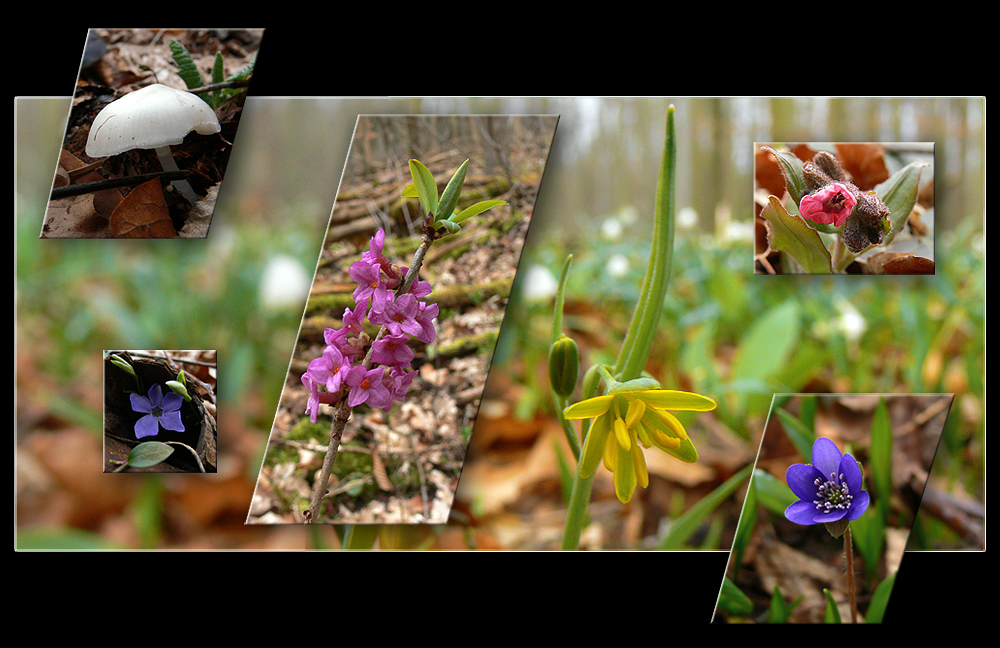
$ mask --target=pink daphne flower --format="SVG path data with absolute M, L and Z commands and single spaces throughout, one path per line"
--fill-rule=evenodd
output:
M 383 381 L 383 368 L 379 367 L 367 370 L 361 365 L 351 370 L 345 378 L 345 382 L 350 388 L 348 403 L 352 408 L 363 403 L 368 403 L 371 407 L 387 409 L 391 404 L 392 396 Z
M 404 335 L 396 335 L 390 333 L 379 340 L 373 343 L 372 361 L 381 365 L 394 366 L 404 366 L 409 364 L 415 357 L 414 351 L 408 345 L 408 338 Z
M 353 293 L 354 303 L 359 304 L 366 300 L 370 300 L 373 309 L 381 311 L 388 297 L 388 289 L 381 277 L 381 266 L 363 261 L 358 261 L 350 265 L 349 275 L 359 284 Z
M 845 184 L 835 182 L 827 185 L 810 194 L 803 197 L 799 206 L 802 218 L 818 223 L 831 224 L 839 228 L 847 220 L 858 201 Z
M 374 324 L 386 326 L 391 334 L 398 335 L 407 334 L 413 336 L 419 335 L 422 330 L 421 324 L 415 319 L 418 313 L 419 305 L 417 298 L 408 293 L 396 297 L 385 304 L 385 308 L 381 313 L 373 312 L 370 317 L 370 321 Z

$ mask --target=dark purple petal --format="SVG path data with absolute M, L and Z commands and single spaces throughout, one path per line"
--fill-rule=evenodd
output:
M 149 400 L 149 399 L 144 396 L 134 393 L 129 394 L 132 408 L 135 412 L 148 413 L 152 411 L 152 405 Z
M 812 453 L 812 465 L 828 480 L 832 475 L 836 475 L 840 468 L 842 457 L 841 453 L 833 441 L 825 437 L 821 437 L 814 442 Z
M 820 473 L 812 466 L 804 464 L 793 464 L 788 469 L 786 473 L 786 480 L 790 489 L 799 499 L 809 501 L 816 499 L 817 487 L 815 483 L 816 479 L 821 477 Z
M 140 418 L 135 425 L 135 432 L 136 438 L 142 438 L 150 436 L 155 436 L 159 431 L 159 424 L 157 418 L 151 414 L 148 414 Z
M 862 492 L 863 480 L 862 474 L 857 462 L 851 454 L 845 454 L 841 462 L 838 475 L 843 475 L 843 481 L 849 486 L 849 492 L 853 495 Z
M 815 524 L 815 518 L 818 512 L 813 504 L 809 501 L 799 500 L 790 505 L 785 512 L 785 517 L 795 523 L 802 525 L 808 525 Z
M 161 404 L 161 409 L 165 412 L 171 412 L 179 410 L 183 403 L 183 397 L 172 391 L 170 391 L 164 395 Z
M 178 432 L 183 432 L 185 429 L 181 419 L 180 411 L 171 411 L 165 413 L 159 420 L 160 425 L 165 429 Z
M 814 523 L 824 523 L 837 521 L 845 517 L 849 511 L 849 509 L 833 509 L 827 513 L 823 513 L 817 510 L 814 519 Z
M 151 386 L 148 393 L 148 397 L 153 407 L 160 407 L 163 399 L 162 387 L 157 383 Z
M 854 520 L 860 517 L 865 512 L 869 505 L 870 500 L 868 492 L 863 490 L 855 493 L 852 503 L 851 508 L 846 518 L 848 520 Z

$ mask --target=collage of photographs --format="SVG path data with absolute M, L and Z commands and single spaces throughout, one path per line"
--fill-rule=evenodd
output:
M 970 570 L 963 556 L 985 556 L 985 96 L 338 96 L 280 91 L 268 28 L 254 29 L 80 29 L 76 83 L 60 95 L 15 95 L 15 337 L 14 549 L 16 553 L 220 552 L 525 553 L 619 556 L 699 584 L 668 600 L 696 624 L 909 623 L 907 606 L 929 595 L 920 575 Z

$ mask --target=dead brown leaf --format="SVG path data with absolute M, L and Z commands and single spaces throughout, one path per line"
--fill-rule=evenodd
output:
M 117 238 L 176 238 L 177 233 L 170 218 L 164 195 L 159 180 L 154 179 L 139 185 L 121 202 L 111 215 L 110 224 L 112 235 Z

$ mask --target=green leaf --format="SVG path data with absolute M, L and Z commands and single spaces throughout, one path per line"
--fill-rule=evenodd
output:
M 752 537 L 758 518 L 758 510 L 759 502 L 757 494 L 756 483 L 752 475 L 751 476 L 738 524 L 733 541 L 733 551 L 735 555 L 733 562 L 733 575 L 737 578 L 743 562 L 743 557 Z
M 798 499 L 784 481 L 777 480 L 771 473 L 758 469 L 753 471 L 753 483 L 756 490 L 758 500 L 765 509 L 775 514 L 783 515 L 786 508 Z
M 811 457 L 812 445 L 815 440 L 815 434 L 813 430 L 805 425 L 802 421 L 783 408 L 778 408 L 776 412 L 784 427 L 786 434 L 796 448 L 799 452 L 801 456 L 807 459 Z
M 882 623 L 894 583 L 896 573 L 893 574 L 880 582 L 873 593 L 865 618 L 867 623 Z
M 411 159 L 409 162 L 409 166 L 422 208 L 426 217 L 432 214 L 437 215 L 438 199 L 437 188 L 436 183 L 432 174 L 427 167 L 417 160 Z
M 679 549 L 707 518 L 714 511 L 750 476 L 753 466 L 749 464 L 736 473 L 700 500 L 681 516 L 672 524 L 669 532 L 661 543 L 660 548 L 666 550 Z
M 449 181 L 442 193 L 439 203 L 438 210 L 434 215 L 440 219 L 448 219 L 453 213 L 456 207 L 463 188 L 469 160 L 467 158 Z
M 922 168 L 929 165 L 922 162 L 914 162 L 899 170 L 875 188 L 876 193 L 890 210 L 891 229 L 883 244 L 887 244 L 904 229 L 909 216 L 916 202 L 919 189 L 919 184 Z
M 791 197 L 797 205 L 803 196 L 810 193 L 804 178 L 803 167 L 802 161 L 792 153 L 788 151 L 779 152 L 769 147 L 763 147 L 763 149 L 768 151 L 775 156 L 778 162 L 780 170 L 786 181 L 786 189 Z
M 168 44 L 175 62 L 178 67 L 178 74 L 189 89 L 201 87 L 205 84 L 202 77 L 185 46 L 172 38 Z M 207 101 L 207 97 L 201 97 Z
M 754 323 L 742 337 L 731 365 L 730 376 L 732 381 L 756 381 L 765 382 L 780 371 L 787 363 L 789 358 L 799 341 L 801 325 L 800 305 L 792 299 L 772 308 Z
M 668 106 L 664 142 L 664 147 L 658 174 L 653 217 L 653 228 L 650 234 L 651 246 L 649 259 L 633 314 L 615 364 L 615 373 L 627 379 L 638 376 L 645 368 L 663 309 L 664 299 L 667 292 L 673 259 L 676 218 L 676 147 L 674 105 Z
M 460 225 L 449 220 L 436 220 L 433 225 L 434 229 L 445 229 L 451 234 L 457 233 L 462 230 Z
M 769 623 L 786 623 L 791 612 L 803 599 L 805 595 L 800 595 L 790 604 L 786 602 L 777 585 L 774 586 L 769 611 Z
M 126 465 L 137 467 L 149 467 L 160 463 L 165 460 L 173 453 L 174 449 L 168 444 L 156 441 L 152 441 L 139 444 L 133 448 L 129 455 Z
M 841 618 L 840 613 L 832 594 L 828 588 L 822 588 L 826 599 L 826 606 L 824 618 L 824 623 L 841 624 Z
M 730 614 L 736 616 L 745 616 L 751 613 L 753 609 L 753 604 L 750 598 L 734 583 L 727 576 L 723 582 L 719 597 L 718 607 Z
M 213 63 L 212 76 L 212 83 L 215 84 L 225 82 L 224 69 L 224 61 L 221 52 L 217 52 Z M 218 90 L 211 92 L 211 98 L 210 105 L 214 108 L 218 107 L 221 102 L 222 92 Z
M 880 509 L 887 506 L 892 494 L 892 446 L 893 442 L 892 427 L 884 397 L 880 397 L 872 418 L 868 477 L 869 489 L 873 483 Z
M 381 529 L 381 525 L 361 524 L 363 525 L 352 525 L 345 528 L 342 543 L 342 548 L 349 550 L 371 550 L 378 538 Z
M 501 200 L 487 200 L 476 203 L 456 214 L 454 214 L 450 220 L 456 223 L 459 223 L 473 216 L 479 215 L 491 208 L 501 205 L 506 205 L 508 202 Z
M 768 240 L 772 249 L 784 251 L 793 257 L 802 267 L 805 272 L 811 274 L 829 274 L 833 271 L 830 253 L 816 229 L 809 226 L 801 216 L 789 214 L 776 196 L 769 196 L 768 203 L 762 210 L 761 215 L 768 223 Z

